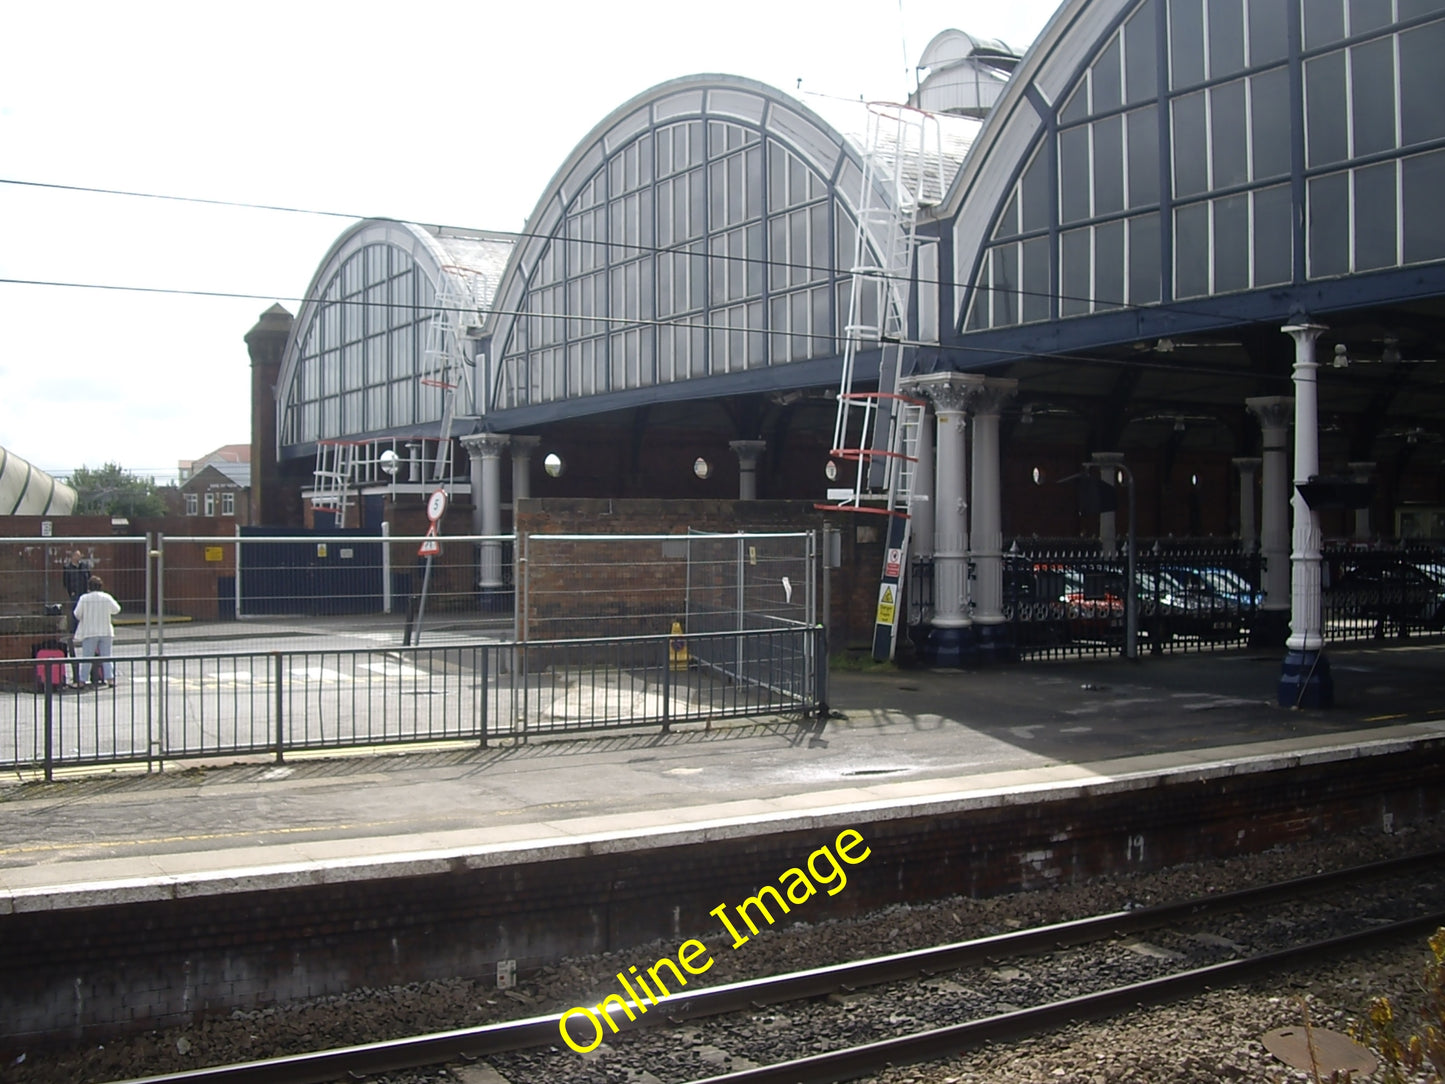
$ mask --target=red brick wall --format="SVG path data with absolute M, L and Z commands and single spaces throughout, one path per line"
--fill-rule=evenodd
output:
M 531 498 L 518 502 L 515 514 L 519 553 L 526 552 L 525 537 L 534 534 L 568 534 L 685 535 L 689 529 L 717 532 L 817 532 L 820 546 L 825 525 L 842 531 L 843 566 L 829 573 L 832 610 L 829 632 L 830 650 L 837 651 L 852 643 L 870 642 L 883 554 L 883 540 L 876 524 L 858 522 L 877 518 L 835 513 L 825 514 L 807 502 L 711 500 L 620 500 L 552 498 Z M 654 594 L 669 584 L 659 581 L 658 565 L 653 559 L 658 543 L 636 543 L 636 559 L 613 572 L 624 590 L 616 592 L 619 617 L 627 614 L 627 583 L 632 583 Z M 533 582 L 553 598 L 571 582 L 578 590 L 588 587 L 587 570 L 553 565 L 543 571 L 544 579 Z M 528 611 L 528 620 L 550 618 L 557 614 Z M 649 626 L 635 630 L 639 634 L 667 631 Z M 679 600 L 684 585 L 677 583 Z

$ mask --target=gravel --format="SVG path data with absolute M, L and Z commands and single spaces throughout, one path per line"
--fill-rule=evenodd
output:
M 1069 1027 L 1043 1037 L 976 1051 L 936 1065 L 895 1068 L 875 1078 L 883 1084 L 1110 1084 L 1117 1081 L 1180 1084 L 1209 1081 L 1309 1081 L 1310 1074 L 1290 1069 L 1266 1051 L 1260 1038 L 1274 1028 L 1304 1026 L 1344 1031 L 1383 993 L 1408 1009 L 1415 1004 L 1428 952 L 1423 939 L 1255 984 L 1216 991 L 1171 1006 L 1141 1010 L 1108 1021 Z M 28 1084 L 106 1081 L 476 1025 L 592 1004 L 619 969 L 675 951 L 675 938 L 585 959 L 566 960 L 524 979 L 507 992 L 465 978 L 378 989 L 199 1021 L 187 1027 L 151 1032 L 96 1046 L 27 1051 L 0 1064 L 0 1081 Z M 1445 845 L 1445 819 L 1395 832 L 1361 831 L 1266 853 L 981 900 L 953 898 L 927 904 L 892 907 L 852 920 L 767 928 L 743 952 L 718 954 L 706 977 L 709 985 L 858 959 L 1151 904 L 1198 897 Z M 702 1019 L 677 1028 L 641 1030 L 584 1058 L 564 1048 L 497 1059 L 496 1066 L 512 1084 L 643 1081 L 641 1066 L 666 1084 L 712 1075 L 743 1064 L 750 1040 L 731 1035 L 725 1021 Z M 757 1057 L 768 1061 L 826 1048 L 839 1031 L 867 1033 L 872 1024 L 832 1024 L 833 1036 L 819 1034 L 812 1013 L 789 1006 L 759 1020 L 776 1028 L 775 1041 Z M 941 998 L 941 988 L 924 985 L 909 993 L 915 1003 L 887 1018 L 895 1035 L 939 1024 L 928 1004 Z M 389 1084 L 442 1081 L 478 1084 L 489 1079 L 474 1065 L 371 1078 Z M 834 998 L 833 1018 L 849 1021 L 852 1005 Z M 1228 940 L 1231 928 L 1221 919 L 1212 935 Z M 1013 964 L 1024 977 L 1034 966 Z M 1153 965 L 1141 956 L 1141 974 Z

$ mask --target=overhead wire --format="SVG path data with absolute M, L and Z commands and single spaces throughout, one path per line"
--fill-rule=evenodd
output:
M 631 241 L 579 238 L 544 232 L 485 229 L 433 223 L 416 222 L 440 230 L 449 229 L 490 238 L 602 246 L 641 255 L 679 255 L 698 256 L 713 261 L 761 264 L 765 269 L 824 273 L 844 278 L 837 267 L 694 250 L 719 234 L 691 238 L 670 246 L 646 245 Z M 370 219 L 411 221 L 380 216 L 251 202 L 173 195 L 0 177 L 0 184 L 63 191 L 337 218 L 359 221 Z M 1226 310 L 1212 311 L 1206 302 L 1172 303 L 1136 303 L 1071 295 L 1054 291 L 1039 291 L 974 283 L 972 289 L 1063 302 L 1076 302 L 1099 306 L 1109 312 L 1186 312 L 1193 317 L 1206 316 L 1218 323 L 1195 329 L 1195 335 L 1239 326 L 1238 314 Z M 324 300 L 230 292 L 0 278 L 0 283 L 75 288 L 130 290 L 140 292 L 224 298 L 284 300 L 299 304 Z M 657 326 L 697 326 L 687 321 L 632 319 L 627 323 Z M 563 319 L 601 319 L 572 314 L 529 311 L 524 315 Z M 912 283 L 922 286 L 941 286 L 942 279 L 913 277 Z M 1030 357 L 1058 357 L 1070 360 L 1092 360 L 1072 356 L 1034 353 Z M 947 343 L 945 348 L 965 353 L 971 348 Z M 998 350 L 975 348 L 980 352 L 998 354 Z M 1022 234 L 1009 242 L 1027 240 Z

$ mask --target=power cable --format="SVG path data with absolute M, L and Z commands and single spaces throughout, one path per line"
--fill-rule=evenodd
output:
M 533 318 L 610 325 L 626 328 L 646 327 L 724 332 L 737 335 L 760 334 L 788 338 L 815 339 L 818 335 L 806 331 L 770 329 L 763 333 L 757 329 L 693 320 L 684 314 L 673 320 L 642 317 L 563 314 L 491 307 L 482 309 L 396 304 L 389 301 L 370 301 L 360 298 L 279 297 L 275 295 L 46 280 L 0 278 L 0 285 L 19 285 L 265 301 L 283 301 L 302 306 L 313 303 L 350 307 L 397 309 L 430 315 L 440 311 L 491 316 L 507 316 L 519 319 Z M 1002 351 L 995 347 L 924 343 L 911 340 L 879 340 L 879 346 L 892 344 L 935 349 L 945 353 L 984 353 L 999 363 L 1020 360 L 1054 360 L 1115 367 L 1134 366 L 1172 372 L 1212 376 L 1248 376 L 1267 378 L 1267 374 L 1178 363 L 1150 362 L 1143 359 L 1118 359 L 1058 352 Z M 569 339 L 574 342 L 603 338 L 606 331 Z
M 715 261 L 760 265 L 767 270 L 801 271 L 845 279 L 835 266 L 738 256 L 694 249 L 751 223 L 744 223 L 666 246 L 643 245 L 635 242 L 575 237 L 532 231 L 484 230 L 467 227 L 418 222 L 413 224 L 503 240 L 554 242 L 573 245 L 602 246 L 641 255 L 673 255 L 696 256 Z M 214 199 L 5 178 L 0 178 L 0 184 L 72 192 L 316 216 L 362 221 L 386 217 L 240 201 Z M 1136 303 L 1071 295 L 1058 292 L 1025 290 L 1022 285 L 1006 287 L 973 283 L 973 291 L 1006 293 L 1013 296 L 1093 305 L 1111 312 L 1184 312 L 1192 316 L 1205 316 L 1218 320 L 1217 329 L 1239 326 L 1239 317 L 1228 310 L 1211 311 L 1199 302 L 1190 302 L 1187 308 L 1175 303 Z M 156 289 L 149 292 L 202 296 L 249 298 L 256 295 Z M 145 288 L 0 279 L 0 282 L 65 286 L 88 285 L 94 288 L 134 289 L 145 293 Z M 942 279 L 914 277 L 911 281 L 917 286 L 941 286 Z M 1021 235 L 1008 241 L 1013 244 L 1029 239 L 1030 235 Z M 806 210 L 810 204 L 777 212 Z M 614 265 L 605 265 L 597 270 L 605 271 Z M 1203 327 L 1198 334 L 1213 329 Z

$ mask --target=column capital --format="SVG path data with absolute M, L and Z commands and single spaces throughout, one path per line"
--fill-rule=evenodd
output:
M 1259 457 L 1234 457 L 1231 462 L 1241 474 L 1249 474 L 1256 473 L 1260 470 L 1263 460 Z
M 1329 329 L 1326 325 L 1315 323 L 1307 317 L 1302 317 L 1299 321 L 1285 325 L 1280 328 L 1282 332 L 1290 335 L 1298 341 L 1312 341 Z
M 767 444 L 766 440 L 731 440 L 728 447 L 736 454 L 744 466 L 755 466 L 758 460 L 766 450 Z
M 1005 403 L 1017 393 L 1019 383 L 1017 379 L 1007 378 L 985 378 L 981 386 L 972 386 L 965 390 L 967 408 L 972 414 L 998 414 Z
M 970 395 L 982 389 L 988 379 L 980 374 L 971 374 L 949 372 L 920 375 L 910 378 L 901 385 L 910 393 L 922 393 L 932 401 L 936 413 L 966 413 L 970 406 Z
M 459 438 L 462 447 L 473 459 L 496 458 L 501 456 L 509 445 L 509 436 L 505 434 L 481 433 L 463 436 Z
M 540 445 L 542 437 L 535 435 L 510 434 L 508 441 L 513 458 L 525 458 L 530 456 Z
M 1257 417 L 1262 428 L 1271 429 L 1287 428 L 1294 418 L 1294 398 L 1289 396 L 1264 396 L 1247 398 L 1244 405 Z

